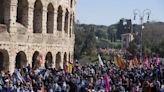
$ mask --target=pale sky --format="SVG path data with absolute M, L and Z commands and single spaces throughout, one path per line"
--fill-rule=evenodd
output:
M 109 25 L 116 23 L 120 20 L 118 19 L 124 18 L 133 19 L 133 10 L 135 9 L 139 9 L 142 11 L 145 9 L 149 9 L 151 10 L 150 21 L 160 21 L 164 22 L 164 0 L 77 0 L 76 7 L 76 21 L 77 19 L 81 22 L 80 23 L 92 24 Z M 136 21 L 140 19 L 135 19 L 137 20 L 133 22 L 139 23 Z

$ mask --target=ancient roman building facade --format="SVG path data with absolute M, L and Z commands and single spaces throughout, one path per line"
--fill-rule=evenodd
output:
M 8 71 L 13 72 L 15 68 L 21 68 L 26 66 L 29 64 L 34 68 L 40 66 L 52 67 L 57 69 L 62 68 L 66 64 L 73 61 L 74 45 L 74 39 L 75 37 L 73 29 L 74 20 L 75 12 L 74 14 L 75 8 L 75 1 L 73 0 L 0 0 L 0 55 L 0 71 Z

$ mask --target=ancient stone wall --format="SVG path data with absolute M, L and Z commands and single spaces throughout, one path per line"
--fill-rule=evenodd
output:
M 74 45 L 74 40 L 75 36 L 73 30 L 73 26 L 75 2 L 74 0 L 0 0 L 2 6 L 0 6 L 0 17 L 0 56 L 1 60 L 0 62 L 1 66 L 3 66 L 0 71 L 2 70 L 5 71 L 10 70 L 11 74 L 13 72 L 15 67 L 20 68 L 24 67 L 24 66 L 29 64 L 32 66 L 37 66 L 37 65 L 39 61 L 40 66 L 45 66 L 56 68 L 63 68 L 63 63 L 66 64 L 73 61 Z

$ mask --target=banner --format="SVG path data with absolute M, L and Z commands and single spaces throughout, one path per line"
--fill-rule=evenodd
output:
M 72 70 L 73 66 L 70 62 L 68 65 L 68 72 L 71 73 L 72 73 Z
M 129 69 L 132 69 L 133 67 L 133 62 L 131 61 L 129 61 Z
M 118 66 L 121 67 L 121 57 L 118 56 L 117 61 Z
M 137 56 L 136 57 L 135 55 L 134 60 L 133 62 L 136 67 L 139 68 L 139 66 Z
M 109 92 L 110 90 L 110 85 L 108 81 L 108 76 L 106 72 L 104 75 L 104 79 L 106 90 L 106 92 Z
M 100 56 L 101 55 L 98 55 L 99 63 L 101 66 L 104 66 L 103 62 Z
M 146 60 L 145 65 L 146 63 L 147 68 L 150 68 L 148 56 L 146 54 Z
M 159 59 L 157 54 L 156 56 L 156 60 L 155 64 L 158 65 L 159 63 Z
M 114 63 L 117 67 L 118 66 L 117 59 L 114 55 Z

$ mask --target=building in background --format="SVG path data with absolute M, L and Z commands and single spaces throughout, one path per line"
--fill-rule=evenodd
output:
M 127 48 L 129 47 L 129 43 L 134 40 L 134 37 L 132 33 L 125 33 L 127 34 L 122 34 L 121 37 L 121 45 L 122 49 Z
M 36 68 L 40 66 L 50 67 L 58 69 L 63 68 L 63 65 L 73 61 L 74 47 L 74 42 L 75 36 L 73 30 L 73 25 L 75 17 L 75 0 L 0 0 L 0 55 L 0 71 L 8 71 L 13 72 L 15 67 L 17 68 L 21 68 L 26 66 L 29 64 L 34 68 Z
M 118 37 L 117 38 L 121 39 L 121 35 L 127 33 L 133 33 L 133 32 L 132 28 L 133 30 L 132 25 L 133 27 L 131 19 L 125 19 L 123 18 L 121 19 L 120 20 L 117 27 L 117 35 Z

